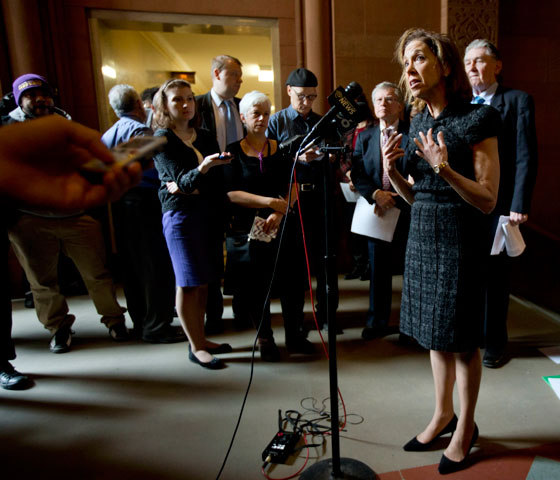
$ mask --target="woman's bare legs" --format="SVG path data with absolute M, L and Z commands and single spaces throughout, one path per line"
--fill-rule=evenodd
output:
M 449 422 L 453 416 L 453 390 L 455 382 L 457 383 L 460 406 L 460 412 L 456 429 L 444 454 L 449 459 L 456 462 L 462 461 L 467 454 L 474 433 L 475 425 L 474 415 L 480 386 L 482 369 L 479 349 L 473 352 L 459 353 L 451 353 L 435 351 L 430 351 L 430 355 L 435 389 L 435 408 L 433 417 L 425 430 L 416 437 L 420 443 L 429 443 Z
M 433 440 L 436 436 L 450 421 L 453 417 L 454 413 L 453 402 L 453 391 L 456 375 L 456 363 L 454 354 L 450 353 L 431 350 L 430 357 L 434 381 L 435 395 L 435 408 L 433 417 L 425 430 L 416 437 L 419 442 L 426 444 Z
M 456 364 L 456 374 L 458 391 L 461 410 L 458 420 L 457 428 L 450 443 L 444 453 L 447 458 L 456 462 L 463 460 L 468 452 L 471 441 L 473 437 L 475 426 L 475 410 L 481 381 L 482 369 L 480 352 L 478 349 L 473 352 L 459 353 L 455 354 Z
M 205 349 L 217 345 L 206 341 L 204 330 L 204 319 L 207 297 L 207 285 L 192 287 L 177 287 L 176 300 L 177 312 L 182 326 L 188 338 L 192 352 L 201 362 L 206 363 L 211 362 L 214 357 Z

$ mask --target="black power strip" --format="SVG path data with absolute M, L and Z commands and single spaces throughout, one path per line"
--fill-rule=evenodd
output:
M 262 460 L 268 463 L 283 464 L 285 463 L 289 456 L 293 454 L 298 443 L 301 437 L 299 433 L 291 432 L 279 431 L 271 441 L 262 454 Z

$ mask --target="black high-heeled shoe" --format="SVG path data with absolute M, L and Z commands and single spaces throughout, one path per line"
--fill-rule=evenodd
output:
M 416 437 L 412 438 L 408 443 L 403 446 L 403 450 L 407 451 L 420 452 L 429 450 L 430 448 L 438 438 L 448 433 L 452 433 L 456 428 L 457 422 L 458 420 L 455 414 L 450 421 L 430 442 L 426 443 L 419 442 Z
M 224 364 L 221 359 L 215 357 L 209 362 L 204 362 L 200 361 L 192 351 L 190 343 L 188 349 L 189 353 L 188 356 L 190 361 L 199 365 L 205 368 L 215 370 L 224 368 Z
M 471 450 L 479 436 L 479 431 L 477 426 L 475 423 L 475 429 L 470 443 L 469 448 L 464 458 L 460 462 L 453 461 L 448 458 L 443 454 L 438 467 L 438 472 L 442 475 L 453 473 L 465 469 L 468 465 L 467 460 Z

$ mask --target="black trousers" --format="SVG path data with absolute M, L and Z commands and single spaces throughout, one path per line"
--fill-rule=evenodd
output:
M 291 214 L 286 218 L 287 223 L 283 239 L 282 249 L 276 265 L 280 237 L 270 243 L 254 240 L 246 244 L 248 248 L 247 253 L 235 255 L 231 244 L 228 253 L 228 264 L 226 270 L 226 290 L 234 295 L 234 301 L 242 305 L 246 313 L 259 332 L 259 339 L 273 339 L 271 323 L 269 289 L 271 297 L 280 299 L 287 343 L 306 336 L 304 325 L 304 308 L 307 279 L 305 271 L 301 233 L 297 228 L 299 222 L 295 215 Z
M 114 215 L 118 249 L 128 310 L 136 331 L 144 337 L 157 337 L 173 320 L 175 300 L 175 279 L 166 243 L 162 232 L 161 213 L 161 206 L 156 189 L 136 187 L 129 191 L 115 204 Z
M 353 267 L 358 269 L 360 271 L 365 271 L 369 262 L 369 253 L 367 237 L 353 233 L 350 231 L 356 204 L 355 202 L 347 202 L 342 198 L 343 206 L 344 224 L 343 228 L 348 232 L 348 246 L 354 262 Z
M 305 300 L 305 292 L 301 290 L 288 290 L 280 294 L 280 300 L 285 333 L 285 339 L 288 343 L 306 335 L 303 325 L 304 316 L 303 311 Z M 266 296 L 266 292 L 264 289 L 260 291 L 243 291 L 235 295 L 248 307 L 248 313 L 255 327 L 259 332 L 259 338 L 266 339 L 273 339 L 273 332 L 271 326 L 270 299 L 265 305 Z
M 333 318 L 338 307 L 339 301 L 338 285 L 331 285 L 329 290 L 328 305 L 326 291 L 327 287 L 326 282 L 325 257 L 326 253 L 325 238 L 325 230 L 324 219 L 325 211 L 323 190 L 323 186 L 316 186 L 314 190 L 305 192 L 300 192 L 300 198 L 307 248 L 311 269 L 316 278 L 316 308 L 318 316 L 318 321 L 324 323 L 326 319 L 326 312 L 329 311 L 330 318 Z M 331 238 L 331 252 L 335 252 L 337 243 L 336 239 Z
M 499 256 L 490 256 L 488 262 L 488 281 L 486 291 L 485 320 L 485 346 L 487 350 L 492 353 L 501 353 L 505 351 L 508 341 L 507 324 L 507 320 L 509 305 L 510 283 L 510 276 L 513 259 L 507 256 L 506 252 L 502 252 Z
M 392 295 L 392 243 L 381 240 L 373 239 L 368 239 L 368 246 L 370 266 L 370 276 L 369 307 L 367 315 L 366 326 L 370 328 L 382 328 L 387 326 L 390 319 Z

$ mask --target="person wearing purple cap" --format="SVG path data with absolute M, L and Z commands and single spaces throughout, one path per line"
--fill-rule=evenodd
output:
M 54 103 L 52 89 L 45 78 L 36 74 L 26 74 L 17 78 L 13 83 L 13 93 L 15 102 L 18 107 L 13 110 L 2 120 L 2 124 L 9 124 L 28 120 L 41 117 L 55 113 L 60 113 L 64 116 L 68 115 L 64 112 L 55 108 Z
M 74 262 L 81 275 L 103 323 L 108 327 L 111 338 L 116 341 L 123 341 L 129 338 L 124 316 L 125 309 L 118 304 L 114 283 L 106 266 L 104 241 L 100 222 L 80 209 L 62 211 L 39 206 L 30 208 L 19 208 L 17 221 L 8 227 L 8 235 L 18 259 L 23 268 L 31 286 L 37 314 L 40 321 L 51 333 L 50 350 L 54 353 L 63 353 L 69 351 L 73 332 L 71 328 L 76 318 L 70 314 L 65 297 L 60 292 L 57 268 L 59 257 L 62 251 Z M 51 89 L 45 78 L 35 74 L 19 76 L 13 83 L 13 91 L 18 107 L 10 113 L 8 123 L 25 122 L 53 114 L 58 114 L 69 119 L 66 113 L 55 107 Z

